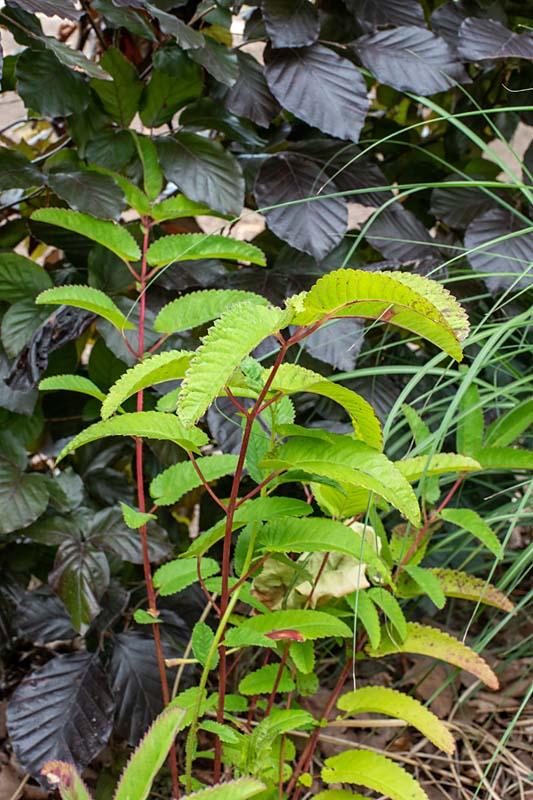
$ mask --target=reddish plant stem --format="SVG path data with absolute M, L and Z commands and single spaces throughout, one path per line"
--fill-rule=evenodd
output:
M 229 591 L 230 595 L 239 588 L 244 583 L 263 565 L 269 556 L 267 554 L 261 558 L 252 565 L 249 569 L 234 585 Z
M 308 769 L 313 757 L 319 739 L 321 728 L 317 727 L 314 730 L 297 764 L 287 787 L 286 793 L 288 797 L 295 788 L 299 777 L 299 776 Z M 346 663 L 330 696 L 324 708 L 322 715 L 322 720 L 327 720 L 336 703 L 352 667 L 352 659 L 349 658 Z M 297 800 L 302 788 L 298 787 L 295 793 L 293 800 Z
M 439 514 L 449 503 L 465 479 L 465 475 L 460 475 L 442 502 L 426 520 L 424 524 L 420 529 L 411 545 L 398 566 L 397 575 L 401 572 L 404 565 L 408 563 L 420 545 L 431 524 L 435 521 Z
M 220 609 L 212 597 L 207 588 L 201 573 L 201 556 L 197 556 L 197 575 L 199 584 L 203 593 L 206 598 L 208 604 L 210 604 L 215 612 L 220 618 Z
M 256 495 L 272 480 L 281 473 L 278 471 L 274 471 L 266 478 L 259 484 L 255 487 L 246 495 L 237 502 L 237 508 L 239 508 L 243 503 L 252 498 Z
M 147 260 L 146 256 L 149 243 L 149 228 L 148 221 L 143 219 L 144 230 L 140 282 L 139 315 L 137 356 L 139 360 L 145 355 L 146 278 Z M 140 527 L 144 573 L 149 609 L 154 616 L 158 617 L 156 595 L 152 575 L 149 552 L 147 529 L 146 525 Z M 170 695 L 162 643 L 158 624 L 154 624 L 152 628 L 162 692 L 162 697 L 165 707 L 170 701 Z M 146 507 L 143 467 L 143 439 L 137 436 L 135 440 L 136 450 L 136 473 L 138 508 L 144 514 Z M 177 764 L 177 751 L 174 743 L 169 754 L 169 766 L 171 774 L 173 799 L 180 798 L 179 778 Z M 137 394 L 137 411 L 143 411 L 144 401 L 144 393 L 142 389 Z
M 226 514 L 227 509 L 223 502 L 220 500 L 204 476 L 195 458 L 193 453 L 188 451 L 189 458 L 193 465 L 193 467 L 199 478 L 202 484 L 206 490 L 212 498 L 222 509 Z
M 253 424 L 278 370 L 284 360 L 289 344 L 283 341 L 274 364 L 267 379 L 252 408 L 247 414 L 238 461 L 235 472 L 227 511 L 222 562 L 222 585 L 220 607 L 222 616 L 226 612 L 230 596 L 229 586 L 231 551 L 231 543 L 234 517 L 238 502 L 238 497 L 245 461 Z M 218 698 L 217 721 L 222 725 L 224 720 L 224 708 L 227 676 L 226 649 L 222 644 L 219 649 L 220 658 L 219 667 L 219 693 Z M 214 781 L 216 783 L 220 780 L 221 772 L 221 742 L 217 736 L 215 743 Z
M 248 414 L 247 410 L 244 407 L 238 400 L 228 386 L 226 386 L 225 389 L 228 397 L 236 409 L 246 418 Z
M 280 661 L 279 668 L 274 683 L 273 687 L 268 700 L 265 712 L 265 717 L 268 717 L 273 706 L 274 702 L 283 674 L 289 653 L 289 645 L 287 645 L 284 650 Z

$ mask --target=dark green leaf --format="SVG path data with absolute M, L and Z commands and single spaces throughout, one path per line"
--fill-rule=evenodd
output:
M 35 110 L 47 117 L 62 117 L 81 112 L 87 107 L 90 97 L 90 93 L 88 85 L 80 74 L 63 65 L 51 51 L 27 49 L 18 58 L 16 67 L 17 89 L 27 108 Z M 43 91 L 43 75 L 46 80 L 46 91 Z

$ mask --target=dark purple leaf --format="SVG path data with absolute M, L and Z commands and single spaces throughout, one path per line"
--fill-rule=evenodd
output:
M 504 26 L 501 22 L 491 19 L 481 19 L 470 17 L 462 22 L 459 31 L 459 54 L 465 61 L 475 61 L 487 59 L 514 58 L 521 58 L 533 60 L 533 32 L 527 31 L 521 34 L 515 33 Z
M 30 592 L 25 592 L 19 601 L 15 610 L 14 623 L 18 635 L 34 644 L 44 644 L 52 642 L 73 640 L 77 634 L 72 626 L 70 616 L 61 600 L 54 594 L 48 586 L 44 586 Z
M 410 211 L 395 203 L 376 215 L 365 235 L 369 242 L 388 259 L 398 263 L 415 262 L 423 260 L 437 261 L 440 257 L 439 251 L 425 227 Z
M 130 597 L 130 593 L 123 588 L 118 582 L 112 580 L 101 600 L 102 610 L 92 622 L 86 634 L 86 640 L 92 636 L 101 637 L 103 633 L 113 626 L 126 610 Z
M 262 0 L 262 11 L 267 33 L 270 38 L 273 48 L 286 48 L 307 46 L 313 44 L 318 38 L 320 31 L 320 25 L 317 10 L 308 0 Z
M 308 253 L 318 260 L 328 254 L 342 239 L 347 229 L 348 214 L 346 201 L 342 198 L 327 198 L 314 200 L 319 194 L 325 175 L 314 162 L 299 155 L 288 153 L 282 153 L 269 158 L 262 166 L 255 181 L 254 194 L 259 208 L 299 201 L 303 202 L 264 211 L 269 228 L 280 238 L 295 248 Z M 331 182 L 324 194 L 336 192 L 336 186 Z
M 122 513 L 119 508 L 109 508 L 97 512 L 94 516 L 86 536 L 88 542 L 94 547 L 111 553 L 126 561 L 136 564 L 143 564 L 141 540 L 139 531 L 130 529 L 125 525 Z M 169 555 L 171 548 L 166 532 L 159 526 L 151 522 L 148 526 L 148 537 L 150 560 L 156 564 Z
M 380 26 L 391 25 L 410 25 L 425 26 L 424 12 L 418 0 L 344 0 L 346 6 L 356 17 L 358 21 L 365 30 L 374 30 Z
M 273 50 L 267 48 L 265 55 L 265 75 L 271 92 L 282 106 L 300 119 L 324 132 L 343 140 L 358 141 L 369 105 L 366 84 L 361 74 L 354 64 L 323 45 L 316 44 L 306 48 Z
M 153 638 L 133 630 L 115 636 L 113 640 L 113 650 L 110 667 L 111 673 L 112 692 L 116 700 L 116 726 L 118 733 L 132 745 L 136 745 L 154 719 L 162 711 L 163 704 L 160 677 Z
M 441 185 L 432 191 L 430 212 L 439 219 L 454 228 L 465 229 L 474 218 L 494 206 L 496 200 L 476 186 L 468 187 L 454 187 L 446 188 L 445 180 Z M 460 176 L 451 176 L 448 180 L 461 180 Z
M 238 453 L 240 448 L 242 437 L 242 430 L 241 425 L 242 415 L 239 414 L 229 399 L 225 397 L 219 397 L 210 407 L 207 413 L 207 421 L 210 433 L 224 453 Z M 246 409 L 252 405 L 251 401 L 245 400 L 243 404 Z
M 404 26 L 361 37 L 355 41 L 353 46 L 363 63 L 376 77 L 380 82 L 391 86 L 401 91 L 411 91 L 424 96 L 448 89 L 459 83 L 469 82 L 468 76 L 445 40 L 422 28 L 414 26 Z
M 240 214 L 244 200 L 244 182 L 239 164 L 231 154 L 225 151 L 219 143 L 191 133 L 180 133 L 175 136 L 159 139 L 157 143 L 162 167 L 167 179 L 172 181 L 192 200 L 206 204 L 211 208 L 224 214 Z
M 71 615 L 73 625 L 79 632 L 84 632 L 91 621 L 100 611 L 100 600 L 108 586 L 110 577 L 109 565 L 105 554 L 96 550 L 91 544 L 80 538 L 70 538 L 61 544 L 56 554 L 54 568 L 48 577 L 51 585 L 64 602 Z
M 533 139 L 529 145 L 529 146 L 524 155 L 523 161 L 522 174 L 522 179 L 525 184 L 533 184 Z
M 79 19 L 84 12 L 76 8 L 71 0 L 9 0 L 9 4 L 15 4 L 29 13 L 41 13 L 50 17 L 56 16 L 76 21 Z
M 109 177 L 90 170 L 82 169 L 78 169 L 65 172 L 55 172 L 48 175 L 47 182 L 50 188 L 64 200 L 68 203 L 69 207 L 77 211 L 105 219 L 119 219 L 124 203 L 124 196 L 122 191 L 114 181 Z
M 280 106 L 270 91 L 264 75 L 263 67 L 250 54 L 238 51 L 237 55 L 239 70 L 239 75 L 237 80 L 226 96 L 226 107 L 235 115 L 248 118 L 262 127 L 267 128 L 280 111 Z
M 466 254 L 473 269 L 483 275 L 483 279 L 489 289 L 494 292 L 512 288 L 516 291 L 533 285 L 533 232 L 520 234 L 498 243 L 492 243 L 493 240 L 526 229 L 523 223 L 512 213 L 504 209 L 497 208 L 490 210 L 478 217 L 468 226 L 465 236 L 465 247 L 469 250 L 477 250 Z
M 0 439 L 0 534 L 8 534 L 24 528 L 34 522 L 45 510 L 48 503 L 49 494 L 45 476 L 37 473 L 24 473 L 27 459 L 25 448 L 13 438 L 4 433 Z
M 431 25 L 433 32 L 447 41 L 449 45 L 453 50 L 457 50 L 459 29 L 466 16 L 466 12 L 462 9 L 462 4 L 451 0 L 433 11 L 430 17 Z
M 364 335 L 364 325 L 360 320 L 349 318 L 335 320 L 321 327 L 303 340 L 302 346 L 311 356 L 325 363 L 338 370 L 347 371 L 353 370 L 363 343 Z
M 240 142 L 248 148 L 255 149 L 262 147 L 267 143 L 260 137 L 252 124 L 233 115 L 219 102 L 209 97 L 204 97 L 187 106 L 180 115 L 180 125 L 199 130 L 217 130 L 229 138 Z
M 38 168 L 29 161 L 27 157 L 15 150 L 3 147 L 0 147 L 0 190 L 15 188 L 27 189 L 27 188 L 40 186 L 44 179 L 42 174 Z
M 51 659 L 43 668 L 32 673 L 23 680 L 14 693 L 8 706 L 7 723 L 14 751 L 22 767 L 37 779 L 41 778 L 40 770 L 48 760 L 62 760 L 75 764 L 78 769 L 84 769 L 108 742 L 112 727 L 113 702 L 105 676 L 97 656 L 89 653 L 72 653 Z
M 301 153 L 319 164 L 324 174 L 325 193 L 331 191 L 329 180 L 333 181 L 338 190 L 343 192 L 378 187 L 387 187 L 389 182 L 377 164 L 373 163 L 367 155 L 361 156 L 361 148 L 354 144 L 328 139 L 305 140 L 295 145 L 291 145 L 291 150 Z M 346 198 L 348 202 L 355 202 L 363 205 L 378 207 L 393 194 L 391 190 L 379 192 L 358 193 Z

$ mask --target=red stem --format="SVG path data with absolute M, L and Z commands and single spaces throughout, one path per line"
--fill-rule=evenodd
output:
M 222 561 L 222 587 L 220 604 L 221 614 L 225 614 L 229 601 L 230 594 L 229 587 L 231 552 L 231 543 L 234 517 L 238 502 L 238 497 L 245 461 L 253 424 L 278 370 L 284 360 L 289 344 L 283 342 L 275 362 L 265 383 L 251 410 L 248 412 L 237 465 L 233 481 L 227 512 Z M 218 698 L 217 721 L 223 725 L 227 674 L 226 655 L 226 649 L 222 644 L 219 649 L 220 656 L 219 669 L 219 693 Z M 215 744 L 214 783 L 219 782 L 221 775 L 221 742 L 217 736 Z
M 262 482 L 252 489 L 249 493 L 239 500 L 237 504 L 237 509 L 245 502 L 249 499 L 253 498 L 257 494 L 272 480 L 280 474 L 279 471 L 274 471 L 268 476 Z
M 289 646 L 286 646 L 283 653 L 273 687 L 268 700 L 265 712 L 265 717 L 268 717 L 273 706 L 276 694 L 277 694 L 289 653 Z
M 137 357 L 141 360 L 145 352 L 145 332 L 146 298 L 145 292 L 147 261 L 147 253 L 149 242 L 149 227 L 146 223 L 143 240 L 140 285 Z M 148 542 L 147 528 L 145 524 L 140 529 L 143 559 L 143 565 L 149 610 L 157 618 L 157 604 L 151 569 Z M 157 661 L 161 684 L 163 702 L 165 706 L 171 701 L 160 632 L 158 623 L 152 626 Z M 143 467 L 143 439 L 137 436 L 135 440 L 136 454 L 136 474 L 138 507 L 143 514 L 146 508 Z M 176 747 L 173 743 L 169 755 L 169 765 L 171 774 L 173 798 L 179 798 L 180 794 Z M 142 412 L 144 404 L 144 393 L 142 389 L 137 394 L 137 411 Z
M 222 509 L 226 514 L 227 509 L 223 502 L 220 500 L 204 476 L 192 452 L 188 452 L 188 455 L 199 478 L 207 492 L 209 493 L 212 498 Z

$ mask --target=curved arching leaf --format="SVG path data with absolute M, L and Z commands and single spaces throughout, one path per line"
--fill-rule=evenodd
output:
M 179 332 L 200 326 L 219 317 L 237 303 L 246 301 L 262 305 L 269 304 L 265 298 L 252 292 L 241 290 L 207 289 L 189 293 L 167 304 L 159 313 L 154 323 L 154 330 L 167 333 Z
M 445 607 L 446 598 L 438 580 L 430 570 L 411 563 L 408 563 L 403 566 L 403 570 L 419 587 L 423 594 L 427 595 L 437 608 L 441 609 Z
M 129 321 L 112 300 L 103 292 L 90 286 L 74 285 L 67 285 L 48 289 L 38 295 L 35 302 L 39 305 L 45 304 L 58 305 L 68 305 L 87 310 L 106 319 L 119 330 L 130 330 L 135 329 L 135 325 Z
M 394 689 L 378 686 L 367 686 L 341 696 L 337 703 L 338 708 L 352 715 L 364 713 L 377 713 L 403 720 L 417 729 L 437 747 L 450 754 L 455 750 L 455 742 L 449 731 L 439 718 L 414 698 Z
M 514 441 L 533 424 L 533 400 L 527 399 L 502 414 L 493 422 L 487 428 L 485 438 L 486 445 L 493 447 L 504 447 L 509 445 Z
M 320 196 L 320 192 L 327 179 L 323 169 L 311 159 L 303 157 L 301 153 L 284 152 L 268 157 L 261 166 L 254 185 L 254 193 L 259 210 L 263 209 L 269 228 L 280 238 L 297 249 L 309 254 L 320 261 L 341 242 L 348 225 L 348 208 L 345 198 Z M 338 188 L 329 180 L 324 195 L 334 194 Z
M 185 449 L 195 452 L 208 441 L 206 434 L 197 428 L 184 426 L 174 415 L 152 411 L 125 414 L 95 423 L 84 430 L 67 443 L 59 455 L 57 461 L 61 460 L 80 447 L 91 442 L 110 436 L 118 436 L 141 437 L 174 442 Z
M 105 399 L 106 395 L 89 379 L 83 376 L 77 375 L 57 375 L 41 380 L 38 388 L 42 391 L 71 391 L 87 395 L 101 401 Z
M 497 536 L 485 520 L 476 512 L 472 509 L 464 508 L 445 508 L 440 513 L 440 517 L 446 521 L 467 531 L 474 536 L 498 558 L 503 555 L 502 546 Z
M 457 472 L 464 473 L 481 470 L 481 465 L 475 459 L 465 456 L 453 453 L 436 453 L 438 454 L 419 456 L 405 459 L 395 462 L 395 465 L 402 474 L 408 481 L 413 482 L 420 480 L 424 476 L 433 476 Z
M 335 434 L 327 434 L 323 439 L 300 436 L 290 438 L 263 461 L 264 466 L 274 470 L 301 469 L 312 474 L 320 475 L 348 485 L 361 487 L 375 493 L 389 502 L 416 526 L 420 521 L 420 512 L 417 500 L 411 486 L 393 464 L 383 454 L 361 442 L 348 437 Z
M 86 214 L 66 209 L 54 208 L 42 208 L 34 212 L 30 218 L 35 221 L 46 223 L 62 228 L 86 237 L 100 244 L 113 252 L 124 260 L 136 261 L 140 259 L 141 253 L 136 241 L 124 227 L 110 221 L 97 219 Z
M 176 503 L 188 492 L 202 485 L 202 481 L 191 462 L 187 461 L 172 465 L 154 478 L 150 485 L 150 493 L 155 503 L 159 506 L 171 505 Z M 201 457 L 196 460 L 197 465 L 205 479 L 210 482 L 233 473 L 237 465 L 238 457 L 230 453 L 210 456 Z
M 414 274 L 385 272 L 366 272 L 361 270 L 341 269 L 324 275 L 302 298 L 303 309 L 296 312 L 292 322 L 298 325 L 307 325 L 322 319 L 349 316 L 380 320 L 396 325 L 429 340 L 459 361 L 463 358 L 460 343 L 468 334 L 469 328 L 467 316 L 462 308 L 452 295 L 438 283 Z
M 467 61 L 476 61 L 488 59 L 515 58 L 521 58 L 533 60 L 533 33 L 529 31 L 520 34 L 512 32 L 496 19 L 480 19 L 473 16 L 464 20 L 459 29 L 458 45 L 460 57 Z
M 188 351 L 171 350 L 163 352 L 146 358 L 128 370 L 113 384 L 104 400 L 101 411 L 102 418 L 107 419 L 130 397 L 140 391 L 154 385 L 183 378 L 190 363 L 192 354 Z
M 249 262 L 263 266 L 267 263 L 265 257 L 260 249 L 243 241 L 220 235 L 212 234 L 176 234 L 162 237 L 153 243 L 149 248 L 147 254 L 148 263 L 153 266 L 161 266 L 182 261 L 210 259 L 218 259 Z
M 352 632 L 348 626 L 341 620 L 327 613 L 313 610 L 284 610 L 270 612 L 247 619 L 238 626 L 231 629 L 226 633 L 225 644 L 232 647 L 239 647 L 254 644 L 261 646 L 271 645 L 277 636 L 268 636 L 285 632 L 289 634 L 294 634 L 294 641 L 311 640 L 330 637 L 351 638 Z
M 390 759 L 382 755 L 370 751 L 360 750 L 348 750 L 335 756 L 326 759 L 321 775 L 323 780 L 327 783 L 353 783 L 385 795 L 393 800 L 428 800 L 427 796 L 417 781 L 405 770 Z
M 265 57 L 265 76 L 271 92 L 283 107 L 310 125 L 337 138 L 357 142 L 369 107 L 366 85 L 361 74 L 351 61 L 340 56 L 332 50 L 320 44 L 292 49 L 266 50 Z
M 434 568 L 427 570 L 438 582 L 444 595 L 448 597 L 452 597 L 492 606 L 509 613 L 513 611 L 514 605 L 503 592 L 499 591 L 496 587 L 484 580 L 458 570 Z M 411 581 L 407 582 L 400 580 L 397 587 L 399 596 L 404 597 L 415 597 L 423 593 L 421 586 Z
M 383 445 L 381 427 L 380 423 L 371 405 L 362 397 L 352 390 L 339 384 L 325 379 L 317 373 L 294 364 L 283 364 L 279 369 L 272 383 L 272 390 L 288 395 L 298 392 L 304 392 L 329 398 L 343 407 L 349 415 L 357 437 L 371 447 L 381 451 Z
M 215 322 L 194 355 L 182 385 L 182 389 L 179 396 L 177 412 L 185 424 L 192 424 L 200 418 L 214 399 L 218 396 L 242 360 L 264 339 L 278 331 L 284 315 L 280 309 L 268 306 L 263 307 L 253 303 L 245 302 L 234 305 Z
M 367 594 L 374 604 L 378 606 L 393 625 L 400 639 L 405 639 L 407 635 L 407 623 L 401 607 L 395 597 L 385 589 L 377 587 L 373 587 L 367 590 Z
M 402 642 L 393 641 L 387 630 L 383 627 L 381 642 L 378 648 L 370 647 L 365 648 L 370 657 L 381 657 L 395 653 L 412 653 L 439 659 L 471 673 L 492 689 L 498 689 L 499 685 L 498 678 L 489 666 L 476 652 L 448 634 L 438 629 L 416 623 L 408 623 L 408 633 L 406 639 Z
M 133 797 L 137 800 L 146 800 L 149 794 L 156 775 L 165 760 L 177 733 L 186 726 L 187 712 L 176 705 L 165 710 L 153 723 L 137 747 L 125 768 L 115 792 L 113 800 L 129 800 Z
M 411 91 L 423 96 L 446 90 L 458 84 L 471 81 L 461 64 L 445 40 L 422 27 L 406 25 L 364 36 L 355 41 L 354 48 L 364 64 L 380 81 L 401 91 Z

